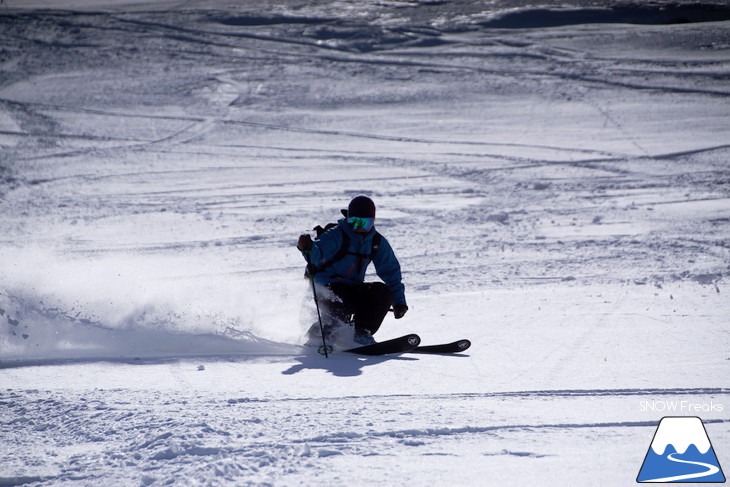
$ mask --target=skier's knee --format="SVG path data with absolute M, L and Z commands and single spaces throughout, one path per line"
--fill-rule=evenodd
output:
M 376 301 L 383 304 L 389 307 L 392 303 L 393 298 L 392 293 L 387 285 L 383 283 L 377 282 L 376 283 L 372 283 L 371 292 Z

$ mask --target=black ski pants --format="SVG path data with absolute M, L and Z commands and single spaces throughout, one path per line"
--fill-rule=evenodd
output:
M 374 334 L 380 327 L 392 304 L 392 294 L 389 288 L 383 282 L 369 282 L 355 285 L 342 283 L 333 283 L 326 286 L 334 293 L 333 299 L 325 299 L 321 301 L 323 309 L 323 319 L 329 326 L 337 322 L 346 323 L 351 321 L 354 326 L 356 334 Z

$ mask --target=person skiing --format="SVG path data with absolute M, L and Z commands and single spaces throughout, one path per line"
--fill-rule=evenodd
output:
M 360 195 L 352 199 L 343 214 L 346 218 L 340 219 L 337 224 L 313 240 L 309 234 L 303 234 L 298 238 L 297 247 L 308 262 L 308 271 L 318 289 L 320 308 L 322 312 L 322 326 L 327 340 L 336 340 L 352 336 L 354 342 L 361 345 L 374 343 L 372 336 L 377 332 L 392 305 L 395 318 L 400 320 L 408 311 L 399 263 L 390 244 L 374 229 L 375 213 L 375 204 L 368 196 Z M 311 344 L 321 343 L 322 338 L 319 323 L 314 323 L 307 334 Z M 364 282 L 366 270 L 371 261 L 375 265 L 376 272 L 383 282 Z M 352 331 L 345 332 L 347 325 L 353 326 Z

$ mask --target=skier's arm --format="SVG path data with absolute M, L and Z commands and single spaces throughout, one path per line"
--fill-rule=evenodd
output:
M 394 306 L 406 306 L 405 287 L 402 282 L 401 268 L 392 248 L 386 239 L 382 237 L 380 246 L 373 260 L 377 274 L 385 283 L 391 291 L 393 298 L 393 302 Z
M 342 244 L 342 233 L 338 228 L 333 228 L 323 234 L 318 238 L 313 241 L 311 247 L 303 252 L 304 257 L 313 265 L 321 268 L 328 260 L 333 258 L 338 251 Z

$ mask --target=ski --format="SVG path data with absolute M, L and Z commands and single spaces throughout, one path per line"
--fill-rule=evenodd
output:
M 359 347 L 344 350 L 345 352 L 364 355 L 371 355 L 371 356 L 410 352 L 417 348 L 420 343 L 420 337 L 414 333 L 396 338 Z
M 471 342 L 465 338 L 451 343 L 439 344 L 435 345 L 419 346 L 409 351 L 412 353 L 437 354 L 445 354 L 462 352 L 466 350 L 471 346 Z

